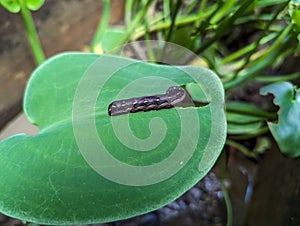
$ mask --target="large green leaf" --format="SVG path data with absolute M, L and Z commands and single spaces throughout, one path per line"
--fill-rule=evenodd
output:
M 275 83 L 262 88 L 261 90 L 261 94 L 264 95 L 271 93 L 275 96 L 274 101 L 275 104 L 280 107 L 278 114 L 278 123 L 268 123 L 268 125 L 272 134 L 280 148 L 281 152 L 291 157 L 296 157 L 300 156 L 300 95 L 300 91 L 289 82 L 282 82 L 278 83 Z
M 158 65 L 115 56 L 77 53 L 66 53 L 51 58 L 35 70 L 27 86 L 24 101 L 24 110 L 29 120 L 40 128 L 40 132 L 35 136 L 17 135 L 0 142 L 0 211 L 8 215 L 25 220 L 45 224 L 64 224 L 104 222 L 127 218 L 159 208 L 180 196 L 206 175 L 217 159 L 224 144 L 226 133 L 226 122 L 224 110 L 224 96 L 221 82 L 215 74 L 205 68 L 190 66 L 172 66 Z M 132 97 L 165 93 L 167 87 L 173 85 L 185 85 L 203 101 L 210 103 L 201 107 L 183 107 L 115 116 L 108 116 L 107 107 L 114 100 Z M 198 91 L 191 84 L 198 83 Z

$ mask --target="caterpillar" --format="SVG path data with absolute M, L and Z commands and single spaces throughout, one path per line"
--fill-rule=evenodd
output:
M 146 111 L 164 109 L 173 108 L 177 104 L 182 102 L 186 97 L 186 93 L 184 89 L 178 86 L 174 86 L 169 88 L 168 88 L 165 94 L 161 94 L 150 96 L 137 97 L 128 99 L 113 101 L 108 107 L 108 116 L 112 116 L 129 113 L 133 113 L 141 111 Z

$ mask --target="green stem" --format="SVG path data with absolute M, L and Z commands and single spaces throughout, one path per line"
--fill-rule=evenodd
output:
M 290 80 L 299 79 L 300 77 L 300 73 L 298 72 L 296 72 L 291 74 L 278 76 L 277 75 L 263 76 L 259 76 L 255 78 L 255 81 L 260 82 L 267 82 L 269 83 L 286 81 Z
M 226 225 L 228 226 L 232 226 L 232 207 L 230 197 L 224 182 L 224 180 L 222 180 L 221 185 L 222 191 L 224 198 L 226 206 L 227 212 L 227 221 Z
M 37 32 L 36 31 L 32 16 L 31 15 L 30 11 L 27 8 L 24 2 L 24 0 L 19 0 L 19 1 L 21 8 L 21 13 L 24 23 L 29 41 L 32 51 L 36 64 L 38 65 L 42 64 L 45 60 L 45 56 L 40 43 Z
M 133 2 L 134 4 L 133 0 L 127 0 L 125 4 L 125 15 L 124 17 L 125 23 L 127 26 L 130 22 L 132 17 L 133 6 Z
M 145 17 L 144 22 L 145 20 L 145 36 L 146 46 L 147 50 L 148 58 L 150 61 L 151 62 L 156 62 L 155 55 L 152 48 L 151 41 L 150 41 L 151 39 L 149 29 L 149 24 L 148 17 Z
M 255 43 L 252 43 L 248 45 L 241 49 L 226 57 L 222 59 L 220 64 L 223 65 L 231 62 L 243 56 L 243 55 L 248 54 L 254 49 L 255 49 Z M 274 33 L 272 33 L 262 38 L 260 43 L 261 45 L 265 44 L 269 42 L 276 37 L 276 34 Z
M 170 41 L 172 33 L 173 33 L 175 25 L 175 23 L 180 7 L 182 4 L 182 0 L 177 0 L 175 7 L 175 8 L 176 9 L 172 10 L 171 15 L 171 23 L 166 39 L 166 41 Z
M 239 135 L 231 136 L 229 137 L 235 140 L 247 140 L 251 138 L 257 137 L 266 133 L 269 131 L 269 128 L 266 126 L 263 127 L 258 129 L 253 132 L 247 134 Z
M 151 0 L 147 0 L 146 3 L 143 3 L 141 8 L 135 16 L 133 20 L 129 26 L 129 27 L 128 31 L 130 32 L 134 30 L 137 26 L 143 19 L 143 18 L 148 15 L 147 14 L 149 8 L 153 1 Z
M 229 139 L 227 139 L 226 142 L 227 145 L 235 148 L 244 154 L 245 156 L 256 159 L 257 158 L 256 153 L 249 151 L 246 147 L 239 143 Z
M 264 119 L 261 119 L 260 117 L 260 119 L 248 121 L 243 122 L 239 122 L 234 120 L 227 119 L 227 123 L 233 125 L 242 126 L 247 125 L 251 125 L 255 123 L 260 123 L 264 122 Z
M 206 14 L 202 15 L 197 15 L 193 14 L 195 15 L 180 17 L 178 17 L 175 22 L 175 26 L 182 26 L 190 24 L 198 20 L 200 19 L 198 18 L 205 18 Z M 149 27 L 149 31 L 152 32 L 157 31 L 164 30 L 169 28 L 171 24 L 171 21 L 169 20 L 165 21 L 163 21 Z M 137 28 L 138 31 L 134 34 L 133 33 L 132 39 L 135 40 L 141 38 L 145 33 L 144 26 L 142 27 Z
M 171 12 L 170 5 L 170 3 L 171 5 L 170 0 L 166 0 L 164 1 L 163 2 L 163 10 L 164 20 L 166 21 L 170 21 Z
M 277 114 L 276 113 L 272 113 L 261 111 L 253 111 L 245 109 L 238 109 L 234 108 L 226 107 L 226 111 L 232 113 L 236 113 L 251 116 L 259 117 L 264 118 L 270 120 L 275 120 L 277 118 Z
M 91 46 L 91 52 L 95 52 L 98 46 L 100 45 L 101 41 L 102 38 L 107 28 L 109 22 L 110 16 L 110 1 L 108 0 L 102 0 L 103 4 L 103 10 L 100 22 L 99 23 L 95 34 L 92 41 Z
M 283 51 L 285 51 L 290 48 L 291 40 L 294 39 L 294 33 L 290 34 L 291 29 L 292 30 L 293 25 L 292 23 L 284 29 L 279 35 L 278 37 L 272 45 L 265 53 L 263 53 L 265 54 L 255 61 L 253 61 L 251 65 L 252 65 L 247 72 L 244 73 L 244 75 L 240 76 L 235 79 L 224 84 L 225 91 L 231 88 L 241 84 L 245 82 L 251 78 L 257 75 L 263 70 L 267 67 L 273 64 L 277 57 L 281 55 Z
M 225 19 L 219 24 L 217 29 L 216 30 L 215 35 L 211 38 L 206 40 L 199 48 L 195 50 L 196 55 L 197 54 L 201 53 L 212 44 L 221 37 L 228 33 L 230 30 L 229 28 L 233 25 L 237 18 L 241 17 L 241 15 L 243 15 L 247 9 L 251 7 L 252 4 L 254 4 L 254 2 L 250 0 L 243 1 L 243 4 L 237 9 L 235 13 Z
M 223 151 L 221 154 L 220 160 L 221 162 L 221 185 L 222 191 L 224 198 L 225 203 L 227 212 L 227 226 L 232 226 L 232 207 L 230 198 L 229 193 L 225 185 L 226 173 L 226 153 Z
M 189 4 L 189 6 L 188 4 L 185 10 L 184 11 L 185 16 L 186 15 L 190 14 L 197 4 L 198 2 L 198 0 L 192 0 Z M 204 1 L 201 1 L 201 5 L 202 3 Z M 205 1 L 207 0 L 203 0 Z
M 200 15 L 204 15 L 207 10 L 208 12 L 207 1 L 208 0 L 202 0 L 199 7 L 197 14 Z M 200 28 L 202 23 L 205 19 L 206 18 L 200 17 L 195 21 L 195 27 L 196 27 Z M 212 15 L 211 13 L 210 15 Z
M 234 7 L 235 2 L 236 4 L 236 0 L 228 0 L 223 2 L 225 3 L 223 4 L 222 4 L 217 13 L 216 12 L 210 20 L 210 23 L 213 24 L 215 24 L 223 18 L 230 13 L 230 12 Z
M 277 12 L 273 15 L 272 19 L 267 23 L 264 29 L 260 32 L 260 36 L 259 37 L 256 41 L 254 45 L 254 47 L 250 52 L 246 58 L 243 64 L 235 73 L 235 74 L 232 79 L 235 79 L 239 74 L 248 64 L 249 63 L 252 56 L 257 50 L 259 47 L 263 38 L 264 38 L 267 31 L 276 19 L 278 16 L 286 6 L 287 3 L 288 5 L 288 1 L 285 5 L 284 3 L 282 7 L 278 8 Z
M 127 38 L 128 39 L 136 29 L 136 28 L 141 21 L 148 15 L 146 15 L 147 13 L 149 8 L 153 1 L 151 0 L 147 0 L 145 4 L 142 5 L 142 7 L 135 16 L 131 23 L 126 26 L 128 26 L 126 30 Z M 143 34 L 144 36 L 144 33 Z

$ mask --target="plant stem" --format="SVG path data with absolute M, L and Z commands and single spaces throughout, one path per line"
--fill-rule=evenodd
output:
M 264 118 L 270 120 L 275 120 L 277 118 L 277 114 L 276 113 L 272 113 L 261 111 L 253 111 L 245 109 L 238 109 L 234 108 L 226 107 L 226 111 L 232 113 L 236 113 L 251 116 L 259 117 Z
M 133 6 L 133 2 L 134 4 L 133 0 L 127 0 L 125 3 L 125 13 L 124 20 L 126 25 L 128 25 L 130 23 L 132 16 Z
M 296 72 L 291 74 L 278 76 L 279 75 L 269 76 L 259 76 L 255 78 L 255 81 L 260 82 L 269 82 L 267 83 L 274 82 L 279 82 L 291 80 L 298 79 L 300 78 L 300 73 L 298 72 Z
M 175 25 L 178 26 L 182 26 L 187 25 L 196 21 L 200 19 L 198 18 L 205 18 L 206 14 L 202 15 L 198 15 L 194 14 L 190 16 L 180 16 L 176 18 Z M 160 22 L 154 25 L 150 25 L 149 30 L 151 32 L 163 30 L 165 30 L 169 28 L 171 24 L 171 21 L 169 20 L 167 21 Z M 133 33 L 132 39 L 134 40 L 138 39 L 144 35 L 145 32 L 144 27 L 140 27 L 136 30 L 138 30 L 134 35 Z
M 230 197 L 226 187 L 224 183 L 224 180 L 222 180 L 221 185 L 222 191 L 224 198 L 226 206 L 227 212 L 227 221 L 226 225 L 228 226 L 232 226 L 232 207 Z
M 275 60 L 281 55 L 283 51 L 285 51 L 290 48 L 290 44 L 292 39 L 293 41 L 295 34 L 289 31 L 291 31 L 293 27 L 293 24 L 290 24 L 280 33 L 278 37 L 272 45 L 265 53 L 263 53 L 265 54 L 255 61 L 253 61 L 250 68 L 243 75 L 238 77 L 235 79 L 224 84 L 224 89 L 227 90 L 235 86 L 237 86 L 243 83 L 257 75 L 263 70 L 274 63 L 274 59 Z
M 227 139 L 226 142 L 226 144 L 235 148 L 244 154 L 245 156 L 256 159 L 257 158 L 256 153 L 249 151 L 246 147 L 239 143 L 229 139 Z
M 21 8 L 21 13 L 25 26 L 27 34 L 34 58 L 35 61 L 37 65 L 39 65 L 45 61 L 45 56 L 40 43 L 37 32 L 36 31 L 32 16 L 31 15 L 30 11 L 27 8 L 24 2 L 24 0 L 19 0 L 19 1 Z
M 254 49 L 255 49 L 255 43 L 251 43 L 243 48 L 222 59 L 220 64 L 223 65 L 232 62 L 237 59 L 243 56 L 243 55 L 248 54 Z M 262 38 L 260 44 L 265 44 L 269 42 L 276 37 L 276 34 L 274 33 L 272 33 Z
M 230 197 L 227 189 L 225 185 L 226 173 L 226 154 L 224 150 L 223 150 L 220 157 L 221 165 L 221 185 L 222 191 L 224 198 L 225 203 L 227 212 L 227 226 L 232 226 L 232 207 Z
M 170 41 L 172 33 L 173 33 L 175 25 L 175 23 L 180 7 L 182 4 L 182 0 L 177 0 L 177 1 L 174 7 L 175 9 L 171 11 L 171 23 L 166 39 L 166 41 Z
M 224 19 L 218 26 L 215 32 L 215 35 L 209 39 L 206 40 L 199 48 L 195 50 L 196 55 L 197 54 L 201 53 L 212 44 L 221 37 L 228 33 L 230 30 L 229 28 L 234 25 L 235 20 L 243 15 L 247 9 L 251 7 L 252 4 L 254 4 L 254 2 L 249 0 L 243 1 L 243 4 L 230 16 Z
M 257 50 L 259 47 L 263 38 L 264 38 L 267 31 L 276 19 L 278 16 L 286 6 L 289 3 L 287 2 L 288 3 L 283 4 L 283 6 L 278 8 L 277 12 L 275 13 L 274 14 L 272 18 L 266 25 L 264 29 L 260 32 L 260 36 L 259 37 L 254 44 L 254 47 L 250 52 L 246 58 L 243 64 L 235 73 L 235 74 L 232 79 L 235 79 L 239 74 L 248 64 L 249 63 L 252 56 Z
M 263 127 L 258 129 L 253 132 L 241 135 L 234 135 L 229 137 L 233 139 L 236 140 L 246 140 L 252 138 L 257 137 L 268 132 L 269 130 L 270 129 L 266 126 Z
M 151 39 L 149 29 L 149 24 L 148 17 L 146 17 L 144 18 L 145 30 L 145 36 L 146 46 L 147 50 L 148 58 L 151 62 L 155 62 L 156 60 L 155 55 L 152 48 L 151 43 Z
M 127 25 L 126 33 L 127 37 L 126 39 L 128 40 L 131 37 L 132 40 L 131 34 L 132 35 L 136 29 L 138 25 L 147 15 L 146 15 L 151 4 L 152 4 L 153 0 L 147 0 L 146 3 L 144 3 L 138 12 L 135 16 L 131 23 Z M 141 34 L 144 35 L 144 34 L 145 33 Z
M 101 18 L 91 44 L 91 51 L 96 53 L 97 47 L 100 47 L 100 43 L 109 22 L 110 16 L 110 1 L 108 0 L 102 0 L 103 4 L 103 10 Z

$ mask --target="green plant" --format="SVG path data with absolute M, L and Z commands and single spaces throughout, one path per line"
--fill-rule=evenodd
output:
M 228 131 L 225 131 L 225 121 L 200 113 L 204 108 L 197 108 L 200 117 L 205 117 L 220 124 L 219 129 L 220 134 L 228 133 L 227 144 L 236 148 L 250 158 L 255 158 L 267 148 L 266 142 L 257 142 L 257 146 L 251 151 L 241 141 L 258 136 L 263 138 L 268 131 L 272 133 L 282 152 L 291 157 L 300 156 L 299 141 L 300 122 L 294 118 L 299 116 L 299 90 L 287 81 L 294 81 L 300 78 L 300 72 L 294 69 L 288 74 L 272 75 L 284 64 L 286 59 L 296 56 L 300 51 L 299 0 L 241 1 L 234 0 L 213 2 L 204 0 L 200 2 L 193 0 L 187 4 L 183 1 L 137 1 L 127 0 L 125 8 L 125 26 L 121 28 L 108 26 L 110 7 L 110 1 L 103 1 L 104 9 L 103 16 L 91 45 L 91 51 L 103 53 L 111 52 L 114 48 L 131 41 L 154 38 L 176 43 L 193 51 L 201 57 L 203 66 L 210 68 L 220 77 L 226 92 L 226 111 Z M 208 165 L 198 172 L 191 170 L 202 157 L 205 143 L 201 142 L 196 154 L 182 172 L 164 183 L 150 188 L 134 188 L 113 184 L 105 180 L 96 182 L 97 174 L 86 164 L 76 147 L 71 124 L 72 116 L 70 110 L 79 80 L 85 71 L 99 56 L 92 54 L 77 54 L 71 53 L 55 57 L 39 67 L 31 79 L 25 96 L 24 109 L 31 122 L 40 126 L 40 134 L 33 137 L 16 136 L 0 143 L 1 165 L 7 167 L 6 172 L 21 175 L 17 178 L 0 175 L 2 184 L 8 182 L 13 186 L 20 178 L 24 184 L 22 191 L 14 190 L 16 198 L 26 194 L 25 188 L 29 185 L 41 191 L 55 192 L 53 197 L 38 196 L 33 199 L 18 200 L 21 206 L 31 208 L 32 212 L 27 213 L 13 212 L 15 200 L 1 191 L 7 213 L 35 221 L 47 223 L 62 222 L 91 222 L 120 219 L 148 211 L 167 203 L 180 195 L 206 174 L 219 154 L 221 144 L 215 149 Z M 238 97 L 249 84 L 259 86 L 274 83 L 261 89 L 262 94 L 273 93 L 275 97 L 275 103 L 281 107 L 277 115 L 247 101 L 238 101 L 233 97 Z M 156 70 L 177 82 L 188 87 L 193 95 L 192 81 L 179 72 L 165 66 L 142 63 L 140 68 L 131 68 L 122 75 L 130 80 L 136 71 L 141 71 L 140 78 L 149 70 Z M 96 106 L 105 106 L 113 101 L 118 89 L 128 82 L 117 75 L 111 87 L 102 92 L 107 102 Z M 145 139 L 149 133 L 144 134 L 139 129 L 141 124 L 149 122 L 152 113 L 142 114 L 147 117 L 143 119 L 137 115 L 130 116 L 133 120 L 133 133 Z M 106 109 L 99 107 L 96 117 L 98 131 L 101 135 L 101 124 L 107 120 Z M 30 181 L 30 175 L 40 169 L 26 166 L 33 160 L 45 168 L 40 173 L 40 178 Z M 25 10 L 24 3 L 7 5 L 10 1 L 1 0 L 1 4 L 11 11 Z M 174 121 L 179 119 L 170 111 L 157 112 L 160 117 Z M 129 161 L 138 164 L 135 156 L 125 152 L 114 154 Z M 65 206 L 57 203 L 61 200 L 69 200 L 71 212 L 76 213 L 77 218 L 64 210 Z M 146 43 L 150 61 L 159 61 L 151 47 L 150 42 Z M 65 68 L 59 78 L 61 87 L 57 87 L 57 78 L 49 76 L 57 74 L 56 68 Z M 49 212 L 42 212 L 34 202 L 40 199 L 45 201 L 42 211 L 48 208 Z M 21 163 L 22 151 L 25 145 L 31 152 Z M 132 201 L 126 202 L 133 196 L 126 196 L 130 191 L 142 201 L 138 203 Z M 155 4 L 161 4 L 162 9 L 150 15 L 149 13 Z M 143 160 L 153 162 L 159 161 L 157 156 L 148 156 Z M 60 150 L 50 157 L 51 164 L 46 163 L 50 150 Z M 109 135 L 105 134 L 108 145 L 116 145 Z M 213 80 L 218 92 L 222 93 L 217 80 L 207 74 Z M 211 104 L 220 107 L 223 100 L 218 97 L 216 102 Z M 94 198 L 103 196 L 103 203 L 93 202 Z M 48 102 L 44 109 L 38 108 L 39 102 Z M 66 185 L 60 186 L 60 180 L 66 175 Z M 100 205 L 103 210 L 103 216 L 95 212 Z M 78 65 L 68 70 L 64 65 Z M 56 86 L 47 90 L 43 84 Z M 81 184 L 86 178 L 92 184 Z M 83 117 L 83 121 L 93 116 L 88 114 Z M 42 62 L 43 58 L 36 56 L 37 62 Z M 193 57 L 185 62 L 193 64 Z M 77 201 L 72 199 L 74 194 L 79 197 Z M 167 147 L 172 143 L 167 141 L 163 144 Z M 111 214 L 113 208 L 119 215 Z M 228 215 L 228 225 L 233 220 Z M 42 146 L 45 152 L 37 152 Z M 83 202 L 88 208 L 80 208 Z M 199 74 L 204 69 L 198 66 Z M 117 62 L 121 58 L 110 58 Z M 205 130 L 205 136 L 209 134 L 209 129 Z M 42 186 L 38 183 L 46 178 Z M 117 205 L 119 197 L 124 199 Z M 57 109 L 69 109 L 66 111 L 57 111 Z M 55 99 L 49 94 L 56 93 Z M 57 142 L 58 138 L 67 142 Z M 167 196 L 163 193 L 159 190 L 167 191 Z M 122 206 L 126 211 L 118 211 Z M 14 166 L 5 164 L 11 161 Z M 62 218 L 53 219 L 54 215 Z M 108 121 L 105 126 L 111 126 Z M 70 156 L 65 160 L 65 154 Z M 273 122 L 266 125 L 266 121 Z M 66 163 L 70 167 L 64 168 Z M 231 205 L 227 203 L 229 211 Z M 175 190 L 170 191 L 173 185 Z
M 173 67 L 151 64 L 112 56 L 78 53 L 67 53 L 55 57 L 47 61 L 34 72 L 28 84 L 24 100 L 24 110 L 29 120 L 40 128 L 40 132 L 35 136 L 18 135 L 1 142 L 0 149 L 1 156 L 0 164 L 4 167 L 0 174 L 1 202 L 1 210 L 6 213 L 30 221 L 46 224 L 94 223 L 126 218 L 158 208 L 175 199 L 201 179 L 214 164 L 224 144 L 226 129 L 222 87 L 216 75 L 203 68 L 190 66 L 182 67 Z M 179 113 L 174 109 L 157 111 L 130 115 L 131 130 L 137 137 L 157 140 L 151 133 L 164 137 L 161 144 L 150 148 L 151 152 L 137 152 L 118 140 L 118 136 L 114 135 L 117 131 L 130 133 L 123 124 L 126 120 L 126 116 L 117 117 L 113 121 L 107 112 L 107 105 L 113 101 L 121 88 L 148 75 L 152 71 L 157 71 L 157 76 L 150 79 L 151 83 L 156 83 L 159 90 L 162 78 L 169 79 L 180 85 L 184 85 L 193 93 L 204 98 L 202 91 L 192 85 L 193 80 L 186 74 L 192 74 L 198 78 L 201 85 L 209 84 L 210 94 L 206 93 L 206 98 L 210 97 L 210 103 L 207 107 L 183 108 Z M 101 84 L 100 80 L 105 78 L 105 72 L 117 69 L 120 64 L 129 66 L 121 69 L 106 83 L 98 97 Z M 128 166 L 118 166 L 116 162 L 109 163 L 105 154 L 107 149 L 117 159 Z M 152 121 L 152 117 L 159 117 L 164 120 L 168 129 L 166 135 L 160 121 Z M 102 63 L 96 66 L 98 70 L 89 68 L 96 59 Z M 194 118 L 199 118 L 201 129 L 195 124 Z M 89 79 L 84 79 L 86 70 L 90 70 Z M 219 136 L 213 143 L 209 138 L 212 136 Z M 116 130 L 113 123 L 121 126 Z M 95 135 L 91 128 L 96 125 Z M 99 139 L 104 143 L 98 146 Z M 151 127 L 148 131 L 146 129 L 150 123 Z M 41 108 L 41 103 L 48 103 Z M 119 171 L 115 176 L 112 171 Z M 90 75 L 95 79 L 90 81 Z M 186 131 L 183 135 L 180 130 Z M 145 144 L 140 144 L 143 149 Z
M 181 1 L 164 1 L 162 11 L 156 13 L 149 19 L 139 21 L 134 33 L 125 41 L 143 38 L 149 38 L 149 33 L 155 34 L 158 39 L 166 39 L 186 47 L 199 55 L 208 67 L 217 73 L 222 80 L 226 93 L 226 106 L 228 121 L 228 135 L 227 143 L 236 147 L 249 157 L 255 158 L 261 151 L 257 153 L 251 151 L 239 142 L 250 138 L 263 135 L 269 131 L 268 126 L 265 125 L 265 121 L 277 121 L 277 113 L 270 113 L 262 110 L 248 102 L 231 101 L 233 96 L 238 96 L 243 90 L 242 88 L 250 84 L 266 84 L 274 82 L 282 82 L 291 81 L 299 78 L 300 74 L 297 70 L 285 75 L 277 75 L 267 74 L 266 69 L 274 71 L 282 65 L 286 58 L 290 58 L 299 54 L 300 47 L 299 36 L 299 1 L 274 0 L 270 1 L 247 1 L 239 2 L 232 0 L 230 1 L 218 1 L 214 3 L 207 1 L 191 1 L 188 5 Z M 137 3 L 128 0 L 126 13 L 125 18 L 131 18 Z M 293 152 L 282 151 L 289 156 L 295 157 L 300 155 L 298 146 L 294 142 Z M 279 145 L 285 137 L 275 136 L 275 139 Z M 290 124 L 286 120 L 282 119 L 280 124 Z M 280 107 L 289 109 L 287 102 Z M 299 128 L 300 124 L 296 123 L 293 129 Z M 297 103 L 298 99 L 292 98 Z
M 45 0 L 0 0 L 0 4 L 10 12 L 15 13 L 16 13 L 20 12 L 22 16 L 26 30 L 28 38 L 32 51 L 35 61 L 38 65 L 42 63 L 45 59 L 45 57 L 38 37 L 31 14 L 29 10 L 37 10 L 43 5 L 44 1 Z

